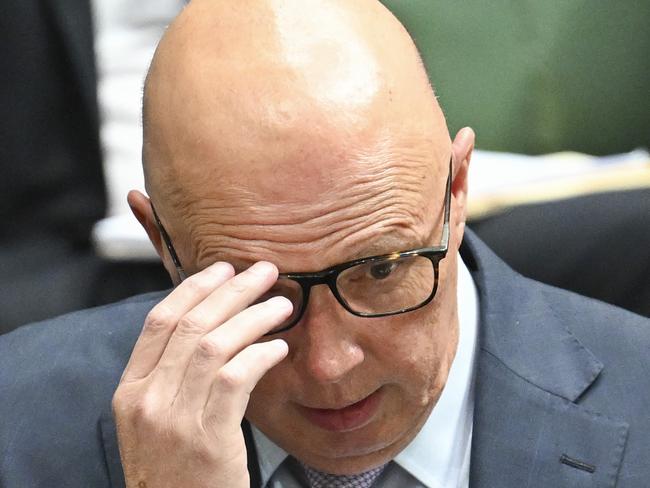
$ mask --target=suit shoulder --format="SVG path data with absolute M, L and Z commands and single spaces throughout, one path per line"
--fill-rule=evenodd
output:
M 106 478 L 101 444 L 97 426 L 101 415 L 110 410 L 112 396 L 146 315 L 162 295 L 157 294 L 138 297 L 114 304 L 73 313 L 35 324 L 24 326 L 0 338 L 0 483 L 9 486 L 51 486 L 51 480 L 68 480 L 73 486 L 97 486 L 98 480 Z M 53 447 L 58 454 L 52 457 Z
M 650 319 L 632 312 L 601 301 L 547 285 L 536 283 L 554 313 L 581 342 L 595 352 L 603 352 L 614 349 L 623 348 L 629 352 L 636 351 L 640 354 L 650 363 L 650 357 L 647 353 L 650 347 Z
M 105 306 L 75 312 L 44 321 L 23 326 L 7 334 L 0 336 L 0 390 L 9 390 L 28 384 L 34 385 L 41 378 L 56 375 L 61 378 L 83 378 L 78 373 L 82 370 L 87 376 L 98 370 L 109 371 L 124 364 L 138 335 L 147 312 L 163 297 L 160 293 L 139 296 Z

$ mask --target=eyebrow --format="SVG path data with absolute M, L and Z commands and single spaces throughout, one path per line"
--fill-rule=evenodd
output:
M 346 262 L 358 259 L 375 256 L 391 254 L 392 253 L 425 247 L 431 244 L 419 238 L 400 236 L 393 233 L 389 233 L 373 239 L 366 245 L 361 247 L 359 251 L 351 254 L 342 262 Z
M 370 241 L 356 252 L 344 255 L 334 263 L 314 269 L 305 270 L 301 269 L 293 269 L 281 270 L 282 273 L 317 272 L 330 266 L 363 258 L 394 253 L 427 246 L 427 244 L 404 237 L 401 237 L 393 233 L 388 233 Z M 229 259 L 228 261 L 235 269 L 236 273 L 240 273 L 254 264 L 256 260 L 251 261 L 238 259 L 236 260 Z M 274 262 L 278 267 L 282 269 L 281 262 Z

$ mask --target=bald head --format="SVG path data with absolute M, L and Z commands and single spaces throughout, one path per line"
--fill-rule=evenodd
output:
M 411 163 L 416 171 L 438 173 L 432 162 L 439 162 L 449 150 L 448 133 L 419 56 L 408 33 L 384 6 L 373 0 L 249 0 L 241 2 L 194 0 L 171 26 L 159 45 L 147 79 L 144 116 L 144 159 L 147 190 L 170 231 L 197 244 L 192 229 L 215 212 L 228 222 L 229 212 L 243 210 L 256 215 L 254 220 L 263 221 L 270 208 L 281 204 L 286 223 L 306 221 L 332 209 L 309 207 L 317 198 L 321 203 L 355 178 L 368 180 L 372 174 L 387 174 L 397 166 Z M 379 179 L 367 189 L 369 195 L 379 192 L 391 182 Z M 411 150 L 423 153 L 414 158 L 407 156 Z

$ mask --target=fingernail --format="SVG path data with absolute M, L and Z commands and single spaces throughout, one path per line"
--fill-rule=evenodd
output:
M 290 300 L 283 296 L 275 296 L 267 300 L 267 303 L 278 309 L 283 310 L 289 310 L 293 309 L 293 305 Z
M 276 348 L 281 355 L 287 354 L 288 352 L 288 346 L 287 342 L 281 339 L 275 339 L 269 342 L 273 343 L 275 348 Z
M 271 263 L 263 261 L 256 263 L 248 269 L 250 272 L 258 276 L 266 276 L 276 272 L 276 267 Z
M 218 261 L 220 262 L 213 263 L 210 267 L 211 270 L 216 272 L 220 274 L 234 274 L 234 269 L 231 264 L 223 261 Z

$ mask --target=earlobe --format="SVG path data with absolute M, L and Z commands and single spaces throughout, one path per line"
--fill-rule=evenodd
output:
M 467 127 L 460 130 L 454 139 L 452 147 L 454 161 L 452 187 L 452 232 L 456 245 L 459 247 L 463 237 L 466 219 L 467 209 L 468 183 L 468 171 L 471 158 L 474 147 L 475 137 L 474 131 L 471 128 Z

